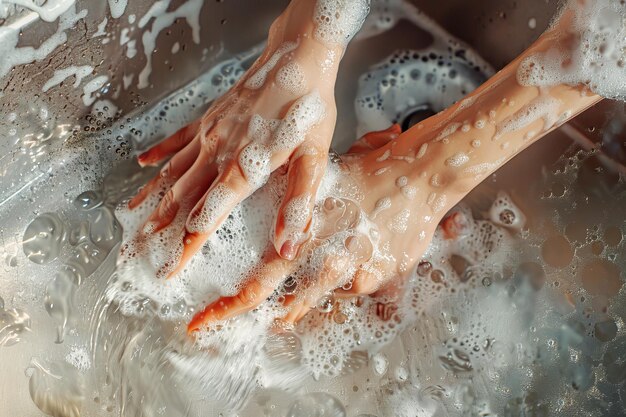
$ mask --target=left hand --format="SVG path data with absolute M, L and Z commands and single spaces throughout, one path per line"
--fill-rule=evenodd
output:
M 347 155 L 343 156 L 339 176 L 333 194 L 316 206 L 311 239 L 303 245 L 294 261 L 283 259 L 271 247 L 267 250 L 261 264 L 253 270 L 242 290 L 234 296 L 220 298 L 195 316 L 187 328 L 192 332 L 202 327 L 252 310 L 265 301 L 289 277 L 294 277 L 295 288 L 283 295 L 286 313 L 282 320 L 284 324 L 293 324 L 299 321 L 326 296 L 351 297 L 384 292 L 388 294 L 397 292 L 401 289 L 403 281 L 427 248 L 447 205 L 442 205 L 428 197 L 432 192 L 424 179 L 407 176 L 407 171 L 426 169 L 427 161 L 408 164 L 404 158 L 393 154 L 394 147 L 388 142 L 400 132 L 395 125 L 387 131 L 370 133 L 356 143 Z

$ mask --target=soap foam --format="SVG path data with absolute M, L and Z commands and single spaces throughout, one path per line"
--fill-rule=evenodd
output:
M 48 22 L 52 22 L 56 20 L 72 6 L 73 6 L 76 0 L 49 0 L 45 1 L 39 0 L 35 1 L 27 0 L 5 0 L 0 3 L 0 18 L 6 18 L 9 14 L 9 5 L 2 5 L 3 2 L 31 10 L 37 13 L 42 20 Z
M 277 71 L 276 78 L 276 82 L 278 86 L 285 90 L 294 94 L 302 94 L 306 88 L 306 81 L 304 72 L 301 67 L 297 62 L 293 61 L 286 64 Z
M 241 168 L 249 184 L 254 191 L 267 182 L 271 172 L 271 153 L 267 146 L 261 143 L 252 142 L 245 147 L 240 153 L 238 161 Z
M 567 31 L 576 38 L 572 49 L 559 49 L 553 48 L 543 53 L 539 53 L 527 58 L 521 63 L 517 73 L 518 82 L 522 85 L 545 87 L 561 84 L 578 85 L 585 85 L 593 92 L 607 98 L 626 100 L 626 8 L 621 0 L 599 0 L 595 1 L 569 1 L 561 13 L 572 10 L 574 15 L 573 24 Z
M 326 114 L 326 109 L 325 104 L 318 91 L 314 91 L 300 98 L 292 105 L 276 130 L 270 144 L 270 149 L 275 152 L 293 149 L 298 145 L 304 141 L 306 135 L 310 130 L 314 126 L 322 121 Z
M 496 131 L 493 140 L 499 140 L 505 135 L 509 133 L 518 131 L 529 126 L 540 119 L 544 122 L 542 128 L 544 132 L 549 130 L 558 122 L 559 116 L 557 113 L 561 105 L 560 101 L 547 95 L 542 94 L 538 97 L 523 107 L 514 114 L 501 122 L 496 127 Z
M 54 74 L 43 86 L 41 91 L 46 92 L 51 88 L 58 85 L 62 82 L 69 77 L 74 76 L 75 80 L 72 87 L 76 88 L 80 85 L 83 79 L 84 78 L 93 73 L 94 68 L 90 66 L 86 65 L 84 66 L 71 66 L 64 69 L 59 70 L 55 70 Z
M 455 53 L 455 51 L 442 49 L 437 45 L 423 50 L 403 50 L 393 54 L 360 77 L 358 94 L 355 101 L 355 109 L 358 121 L 357 135 L 361 136 L 371 131 L 383 130 L 395 123 L 401 124 L 415 112 L 438 112 L 450 106 L 480 85 L 486 78 L 486 73 L 476 72 L 477 64 L 467 58 L 470 54 Z M 463 126 L 460 124 L 448 127 L 441 135 L 439 141 Z M 423 155 L 419 153 L 418 158 Z
M 472 265 L 486 261 L 497 263 L 506 259 L 510 237 L 506 229 L 486 220 L 474 220 L 470 211 L 460 207 L 456 212 L 457 238 L 449 240 L 439 228 L 428 254 L 424 255 L 430 262 L 438 278 L 425 281 L 414 270 L 410 273 L 409 286 L 401 299 L 393 302 L 367 297 L 356 300 L 333 299 L 314 290 L 307 302 L 322 300 L 317 309 L 309 313 L 296 329 L 301 349 L 300 354 L 301 366 L 314 375 L 339 375 L 345 367 L 359 361 L 359 352 L 375 353 L 387 344 L 431 303 L 444 297 L 445 280 L 459 280 L 476 285 L 471 277 L 460 278 L 447 260 L 452 254 L 460 254 Z M 234 210 L 219 230 L 211 237 L 198 256 L 175 278 L 168 280 L 156 280 L 148 264 L 163 261 L 163 257 L 179 244 L 182 238 L 180 233 L 161 232 L 156 240 L 145 241 L 144 245 L 149 244 L 149 253 L 140 252 L 148 247 L 136 243 L 125 246 L 119 261 L 117 282 L 108 290 L 108 296 L 117 303 L 125 314 L 140 315 L 147 312 L 137 308 L 148 300 L 152 310 L 166 319 L 185 317 L 219 296 L 236 294 L 255 265 L 261 258 L 274 223 L 272 213 L 276 212 L 286 185 L 286 176 L 273 175 L 268 184 Z M 355 271 L 350 243 L 360 236 L 376 236 L 375 227 L 352 199 L 354 191 L 343 191 L 335 186 L 337 167 L 331 162 L 317 199 L 318 209 L 314 214 L 312 233 L 318 243 L 303 250 L 304 256 L 299 265 L 290 275 L 296 287 L 314 283 L 321 271 L 328 271 L 329 254 L 339 262 L 333 265 L 339 284 L 350 289 L 352 275 Z M 258 334 L 259 340 L 266 340 L 268 321 L 261 318 L 281 315 L 280 298 L 282 291 L 294 293 L 292 286 L 279 287 L 274 295 L 247 319 L 241 318 L 225 322 L 219 326 L 230 330 L 203 329 L 198 334 L 198 344 L 210 346 L 213 340 L 231 340 L 240 320 L 254 324 L 250 334 Z M 155 207 L 160 193 L 156 193 L 135 210 L 119 209 L 118 215 L 123 225 L 126 243 L 137 236 L 143 220 Z M 297 199 L 287 210 L 287 226 L 301 226 L 306 213 L 307 199 Z M 374 261 L 364 264 L 378 280 L 388 279 L 374 267 L 376 260 L 389 256 L 374 238 L 369 240 L 373 246 L 371 257 Z M 389 227 L 400 234 L 405 230 L 411 212 L 403 209 L 392 220 Z M 388 201 L 383 199 L 378 208 L 389 209 Z M 498 208 L 506 198 L 499 195 Z M 147 255 L 148 263 L 138 259 Z M 408 187 L 401 179 L 400 186 Z
M 19 27 L 12 25 L 8 25 L 0 27 L 0 55 L 2 58 L 0 61 L 0 77 L 7 75 L 11 69 L 17 66 L 45 59 L 53 51 L 67 41 L 67 31 L 75 26 L 76 23 L 87 15 L 87 9 L 76 12 L 76 6 L 72 3 L 63 14 L 60 15 L 58 25 L 56 32 L 45 40 L 41 45 L 36 48 L 31 46 L 17 47 L 20 36 Z
M 138 27 L 144 29 L 151 21 L 151 27 L 143 32 L 142 37 L 143 50 L 146 58 L 146 64 L 139 74 L 138 79 L 137 88 L 142 89 L 150 86 L 149 79 L 152 72 L 152 62 L 153 54 L 156 50 L 156 41 L 159 34 L 163 29 L 170 26 L 179 18 L 184 18 L 192 30 L 192 39 L 194 43 L 200 44 L 200 21 L 199 23 L 200 12 L 204 3 L 202 0 L 187 0 L 177 8 L 168 12 L 171 0 L 160 0 L 153 3 L 149 10 L 141 18 L 138 23 Z M 110 0 L 109 4 L 120 3 L 111 8 L 111 12 L 116 15 L 121 13 L 125 7 L 126 0 Z
M 245 87 L 251 89 L 259 89 L 264 85 L 269 74 L 276 66 L 283 56 L 297 49 L 298 43 L 294 42 L 286 42 L 281 45 L 261 67 L 246 80 Z
M 315 6 L 314 19 L 316 26 L 314 35 L 319 40 L 332 46 L 341 46 L 345 47 L 361 27 L 369 12 L 369 0 L 317 0 Z
M 188 230 L 192 233 L 206 233 L 215 226 L 218 221 L 220 216 L 224 213 L 224 207 L 230 207 L 236 202 L 237 194 L 230 188 L 226 185 L 222 184 L 218 184 L 207 193 L 203 206 L 200 211 L 195 217 L 191 217 L 187 223 Z M 250 149 L 254 149 L 251 145 Z M 254 163 L 249 165 L 255 165 Z
M 283 236 L 284 241 L 289 240 L 293 242 L 300 242 L 304 237 L 301 232 L 306 228 L 310 215 L 311 215 L 309 206 L 311 198 L 308 196 L 300 196 L 290 200 L 283 210 L 284 216 L 284 228 L 287 233 L 287 236 Z

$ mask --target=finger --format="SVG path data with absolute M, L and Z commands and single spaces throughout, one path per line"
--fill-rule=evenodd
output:
M 352 298 L 361 295 L 369 295 L 374 293 L 380 288 L 380 275 L 373 271 L 361 268 L 350 282 L 342 287 L 335 290 L 335 295 L 340 298 Z
M 277 252 L 284 258 L 290 260 L 294 259 L 300 247 L 307 239 L 311 223 L 312 213 L 316 200 L 317 192 L 325 171 L 327 160 L 326 155 L 311 144 L 304 144 L 299 147 L 291 161 L 288 173 L 288 183 L 286 193 L 278 213 L 275 227 L 274 244 Z
M 152 165 L 156 164 L 172 154 L 177 152 L 185 147 L 197 134 L 200 124 L 200 119 L 179 130 L 175 133 L 158 144 L 138 156 L 138 161 L 141 166 Z
M 252 310 L 257 307 L 270 296 L 291 271 L 291 263 L 280 258 L 273 250 L 267 252 L 259 268 L 252 273 L 244 287 L 235 296 L 229 297 L 222 297 L 209 305 L 202 311 L 194 316 L 194 317 L 188 325 L 188 332 L 190 333 L 214 322 L 228 319 Z
M 383 321 L 389 321 L 397 313 L 398 307 L 395 302 L 390 301 L 388 302 L 378 302 L 376 305 L 376 313 L 379 318 Z
M 194 163 L 198 156 L 200 151 L 200 141 L 196 139 L 191 142 L 182 150 L 172 157 L 155 178 L 145 185 L 129 203 L 129 208 L 133 209 L 140 205 L 159 185 L 163 180 L 174 181 L 178 180 Z
M 280 164 L 280 158 L 273 158 L 265 146 L 252 142 L 242 149 L 237 160 L 231 160 L 218 178 L 204 196 L 196 205 L 189 216 L 186 225 L 187 233 L 184 240 L 184 246 L 180 264 L 173 274 L 177 273 L 202 246 L 209 236 L 217 230 L 231 211 L 254 191 L 266 182 L 272 169 Z
M 212 163 L 211 158 L 201 152 L 199 156 L 191 167 L 174 185 L 165 195 L 160 202 L 156 209 L 147 220 L 144 232 L 149 233 L 155 233 L 168 226 L 173 221 L 180 210 L 187 214 L 191 209 L 200 199 L 217 176 L 217 170 L 216 165 Z
M 376 291 L 371 294 L 373 297 L 385 300 L 388 302 L 396 303 L 404 294 L 407 289 L 406 283 L 408 279 L 408 275 L 400 275 L 393 278 L 396 278 L 382 283 Z
M 308 300 L 300 299 L 296 299 L 295 297 L 285 304 L 284 305 L 287 311 L 284 317 L 277 320 L 281 327 L 286 328 L 292 328 L 296 324 L 314 308 L 315 304 Z
M 142 204 L 145 199 L 159 188 L 161 187 L 165 180 L 161 177 L 161 173 L 160 173 L 153 178 L 147 183 L 139 189 L 138 193 L 129 201 L 128 206 L 129 209 L 132 210 Z
M 286 314 L 279 322 L 285 326 L 292 326 L 296 324 L 312 310 L 318 308 L 324 312 L 330 312 L 334 303 L 333 295 L 333 291 L 340 283 L 346 279 L 346 266 L 344 258 L 329 256 L 325 261 L 322 269 L 315 278 L 308 281 L 299 283 L 292 296 L 286 296 L 283 304 L 286 309 Z
M 186 234 L 183 241 L 184 245 L 179 264 L 169 277 L 176 275 L 203 245 L 210 236 L 223 222 L 231 211 L 250 194 L 251 189 L 236 161 L 231 161 L 225 170 L 212 185 L 191 211 L 186 222 Z
M 371 296 L 378 300 L 376 306 L 376 313 L 379 318 L 384 321 L 388 321 L 395 317 L 398 310 L 398 305 L 406 290 L 406 285 L 407 276 L 401 276 L 384 284 Z
M 348 153 L 359 153 L 372 150 L 377 149 L 385 145 L 389 142 L 397 138 L 402 132 L 401 128 L 399 124 L 394 124 L 385 130 L 369 132 L 354 143 L 349 150 Z

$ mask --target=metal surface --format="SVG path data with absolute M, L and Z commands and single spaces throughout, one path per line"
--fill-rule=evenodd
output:
M 80 192 L 96 188 L 120 154 L 131 155 L 133 134 L 118 138 L 107 130 L 116 122 L 116 127 L 148 108 L 172 91 L 199 76 L 219 62 L 262 42 L 272 20 L 288 2 L 281 0 L 205 0 L 200 19 L 202 23 L 199 44 L 192 40 L 191 29 L 182 18 L 176 21 L 158 37 L 150 86 L 143 89 L 119 87 L 125 74 L 138 73 L 146 62 L 140 43 L 142 30 L 128 22 L 128 15 L 142 16 L 151 6 L 151 1 L 131 1 L 121 19 L 111 19 L 106 2 L 79 0 L 77 9 L 88 9 L 88 16 L 69 32 L 67 41 L 43 60 L 17 67 L 0 81 L 0 289 L 5 307 L 27 310 L 31 316 L 31 331 L 23 334 L 23 340 L 14 346 L 0 347 L 0 416 L 40 416 L 28 393 L 25 369 L 39 351 L 38 340 L 55 340 L 56 327 L 44 308 L 43 294 L 47 282 L 38 281 L 36 277 L 47 277 L 40 267 L 24 257 L 21 240 L 27 226 L 37 215 L 69 205 Z M 546 26 L 557 6 L 557 1 L 534 0 L 516 1 L 485 0 L 481 1 L 443 0 L 414 2 L 452 33 L 472 46 L 495 67 L 502 66 L 529 45 Z M 618 171 L 624 158 L 623 133 L 606 132 L 607 118 L 623 117 L 623 107 L 616 103 L 606 102 L 583 115 L 567 129 L 553 133 L 498 172 L 496 185 L 524 196 L 575 139 L 589 146 L 602 140 L 609 155 L 607 164 Z M 368 41 L 366 51 L 361 42 L 354 42 L 345 56 L 337 88 L 338 120 L 335 147 L 342 150 L 353 139 L 355 119 L 353 105 L 358 75 L 396 49 L 423 46 L 430 40 L 426 34 L 404 22 L 383 37 Z M 56 70 L 70 65 L 93 65 L 95 74 L 108 74 L 109 82 L 101 90 L 101 99 L 108 99 L 120 109 L 111 117 L 94 114 L 82 102 L 83 89 L 72 87 L 72 79 L 45 94 L 41 89 Z M 20 46 L 37 45 L 55 30 L 56 23 L 43 23 L 31 12 L 26 11 L 8 18 L 4 25 L 18 25 L 21 31 Z M 576 185 L 610 192 L 612 183 L 603 176 L 593 174 L 596 167 L 589 167 L 591 173 Z M 125 46 L 120 44 L 124 28 L 135 27 L 129 36 L 137 41 L 138 54 L 127 59 Z M 101 37 L 92 37 L 105 16 L 111 40 L 104 45 Z M 71 160 L 59 159 L 60 149 L 75 148 Z M 79 186 L 68 189 L 65 184 L 76 183 L 77 176 L 81 178 Z M 50 344 L 49 353 L 54 356 L 59 345 Z M 469 197 L 480 203 L 480 190 Z M 623 213 L 617 213 L 616 224 L 624 221 Z M 175 42 L 179 44 L 180 52 L 172 54 Z M 48 108 L 48 117 L 42 117 L 41 108 Z M 173 1 L 170 7 L 175 9 L 183 1 Z M 9 135 L 10 129 L 17 129 L 17 135 Z M 17 121 L 12 120 L 12 113 L 17 114 Z

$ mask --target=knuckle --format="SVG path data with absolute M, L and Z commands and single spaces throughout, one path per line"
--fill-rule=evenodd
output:
M 161 201 L 159 208 L 159 216 L 162 218 L 173 218 L 178 210 L 178 204 L 175 198 L 173 190 L 169 190 L 165 195 Z
M 295 151 L 292 159 L 295 161 L 300 160 L 301 163 L 315 163 L 319 162 L 322 158 L 324 152 L 321 146 L 314 142 L 309 142 L 304 143 L 297 147 Z
M 182 146 L 186 145 L 187 140 L 188 128 L 186 127 L 179 131 L 175 134 L 173 142 L 176 147 L 179 148 L 184 147 Z
M 173 174 L 175 173 L 173 164 L 172 160 L 170 160 L 164 165 L 159 174 L 161 178 L 168 179 L 176 179 Z
M 368 295 L 373 293 L 377 290 L 378 284 L 371 279 L 365 278 L 361 276 L 355 279 L 352 286 L 353 291 L 358 294 L 363 295 Z
M 247 306 L 249 307 L 254 305 L 257 298 L 256 290 L 255 292 L 250 286 L 246 286 L 236 295 L 237 299 L 242 305 Z
M 219 140 L 218 135 L 211 131 L 204 131 L 200 137 L 201 146 L 204 151 L 208 153 L 213 153 L 217 148 Z

